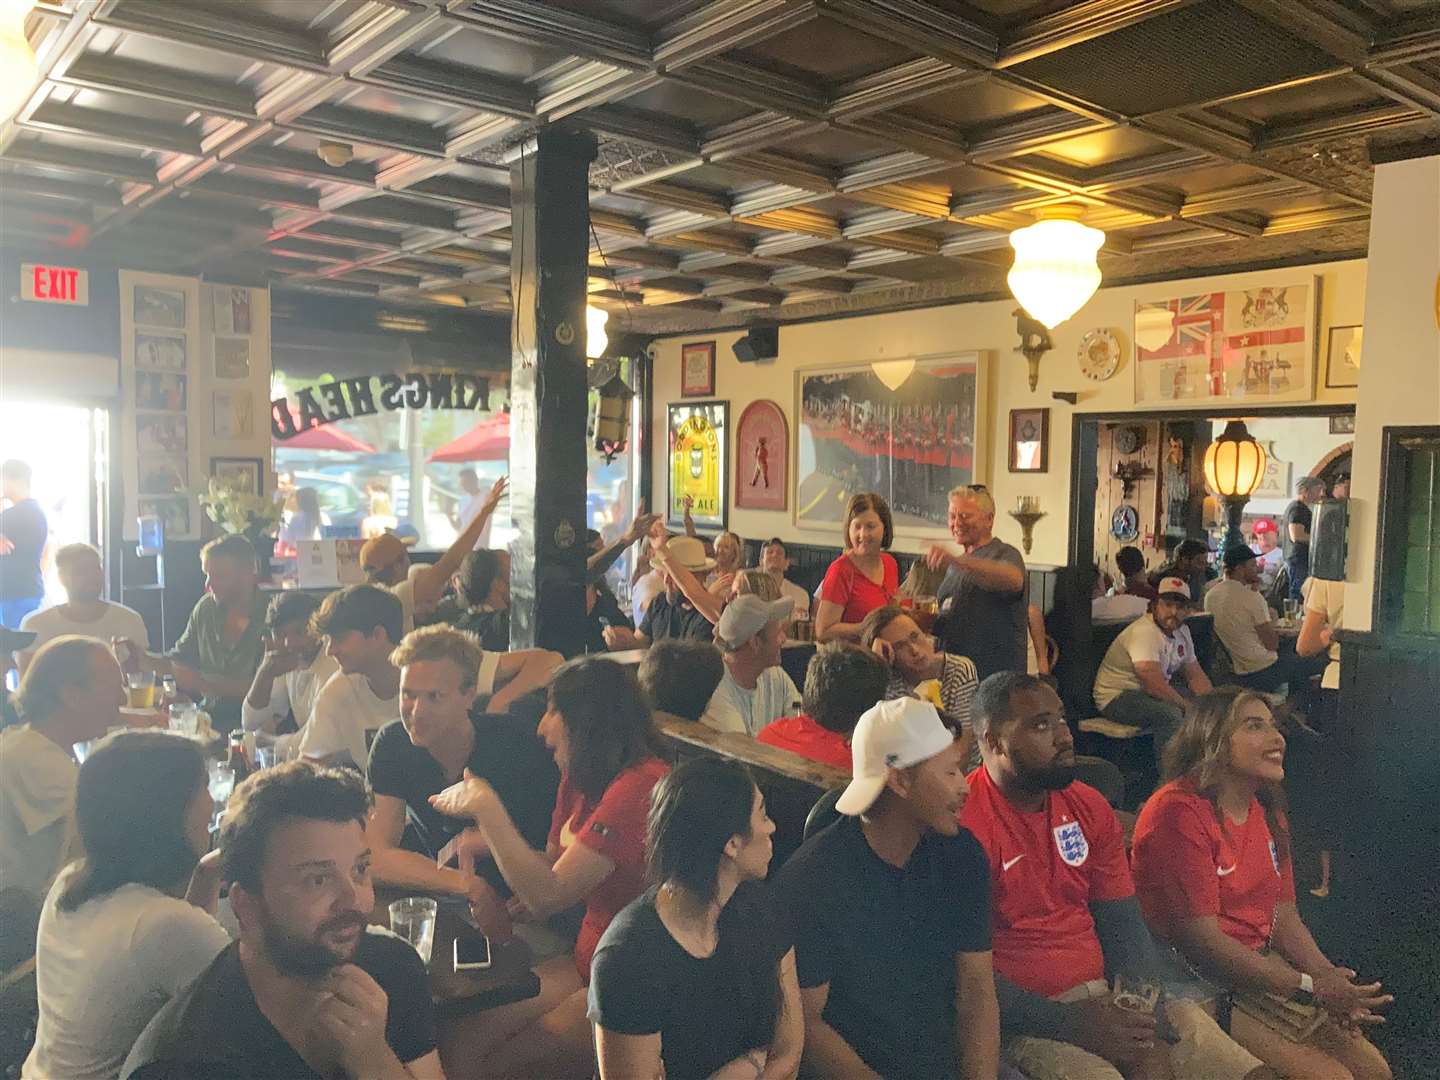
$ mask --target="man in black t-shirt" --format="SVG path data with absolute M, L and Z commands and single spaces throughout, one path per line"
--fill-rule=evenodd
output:
M 963 770 L 962 750 L 929 702 L 904 698 L 881 702 L 862 715 L 852 738 L 854 778 L 835 806 L 843 818 L 810 838 L 779 872 L 775 883 L 792 919 L 805 1025 L 804 1063 L 808 1072 L 826 1076 L 877 1072 L 891 1080 L 996 1076 L 999 1054 L 999 1014 L 991 960 L 989 867 L 982 848 L 956 821 L 968 791 Z
M 362 780 L 350 770 L 325 769 L 302 759 L 255 775 L 234 791 L 221 837 L 223 873 L 241 934 L 184 993 L 161 1010 L 135 1044 L 121 1074 L 129 1080 L 331 1080 L 335 1077 L 431 1080 L 442 1075 L 436 1044 L 436 1024 L 424 965 L 408 942 L 366 926 L 375 901 L 364 829 L 369 800 Z
M 432 627 L 408 636 L 391 657 L 400 670 L 400 719 L 381 728 L 372 745 L 367 774 L 375 800 L 366 833 L 375 853 L 375 878 L 382 883 L 469 898 L 477 919 L 492 920 L 498 917 L 495 889 L 509 893 L 490 857 L 474 854 L 484 846 L 469 822 L 440 814 L 429 804 L 429 797 L 461 779 L 466 768 L 495 788 L 519 830 L 537 850 L 545 847 L 560 778 L 552 756 L 534 732 L 544 708 L 542 691 L 512 704 L 510 715 L 472 715 L 481 651 L 471 636 L 446 628 Z M 401 847 L 408 823 L 422 853 Z
M 1309 575 L 1310 557 L 1310 533 L 1313 517 L 1310 505 L 1318 502 L 1325 496 L 1326 484 L 1320 477 L 1304 476 L 1296 484 L 1297 498 L 1288 505 L 1282 517 L 1281 525 L 1282 549 L 1287 567 L 1289 580 L 1289 598 L 1299 603 L 1302 598 L 1301 588 Z
M 1027 664 L 1028 577 L 1021 552 L 993 535 L 995 508 L 993 498 L 982 485 L 957 486 L 950 494 L 948 516 L 950 532 L 961 550 L 959 554 L 940 544 L 931 544 L 924 558 L 930 569 L 946 571 L 937 593 L 940 615 L 934 630 L 946 653 L 968 657 L 974 663 L 979 680 L 1000 669 L 1025 671 Z

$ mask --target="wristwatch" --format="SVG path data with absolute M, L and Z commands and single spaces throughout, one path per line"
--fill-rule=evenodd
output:
M 1290 1000 L 1299 1004 L 1309 1006 L 1315 1004 L 1314 987 L 1313 979 L 1310 974 L 1301 972 L 1300 977 L 1300 985 L 1290 996 Z

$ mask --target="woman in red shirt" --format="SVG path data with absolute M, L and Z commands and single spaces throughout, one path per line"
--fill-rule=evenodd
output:
M 447 1042 L 442 1055 L 460 1075 L 476 1061 L 484 1061 L 486 1076 L 590 1077 L 595 1069 L 593 1042 L 586 1014 L 586 992 L 594 950 L 612 918 L 645 889 L 645 831 L 652 787 L 670 770 L 658 756 L 651 712 L 631 670 L 608 658 L 588 656 L 569 662 L 554 675 L 538 734 L 552 751 L 562 775 L 546 851 L 531 849 L 491 785 L 467 772 L 463 780 L 430 799 L 435 808 L 448 816 L 473 819 L 480 838 L 512 890 L 511 913 L 537 922 L 584 902 L 585 912 L 572 957 L 559 955 L 538 965 L 542 991 L 537 998 L 487 1011 Z
M 893 540 L 893 524 L 890 508 L 878 493 L 860 493 L 851 498 L 845 517 L 843 530 L 845 550 L 829 567 L 822 583 L 815 625 L 816 641 L 859 640 L 861 623 L 868 612 L 892 602 L 899 588 L 898 564 L 887 551 Z
M 1393 1000 L 1380 992 L 1380 984 L 1359 985 L 1353 972 L 1330 964 L 1297 913 L 1282 788 L 1285 744 L 1264 697 L 1228 687 L 1203 696 L 1166 750 L 1166 775 L 1174 778 L 1149 799 L 1136 822 L 1132 854 L 1137 895 L 1152 932 L 1175 947 L 1204 977 L 1242 997 L 1232 1014 L 1231 1037 L 1281 1075 L 1296 1080 L 1347 1075 L 1360 1080 L 1389 1080 L 1390 1070 L 1380 1052 L 1359 1033 L 1361 1025 L 1381 1022 L 1374 1012 Z M 1265 994 L 1322 1009 L 1320 1027 L 1301 1041 L 1245 1010 L 1244 998 Z

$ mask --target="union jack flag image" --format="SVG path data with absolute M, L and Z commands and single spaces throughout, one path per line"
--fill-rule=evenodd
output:
M 1214 293 L 1175 299 L 1164 302 L 1141 305 L 1140 311 L 1152 308 L 1167 309 L 1173 313 L 1173 330 L 1169 340 L 1154 351 L 1137 345 L 1137 357 L 1141 360 L 1158 360 L 1191 357 L 1212 358 L 1216 338 L 1222 334 L 1224 309 L 1224 293 Z

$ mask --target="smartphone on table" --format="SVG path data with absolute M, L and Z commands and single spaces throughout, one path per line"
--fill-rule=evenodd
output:
M 480 934 L 461 934 L 454 939 L 454 971 L 458 973 L 464 972 L 485 970 L 491 967 L 492 958 L 489 938 Z

